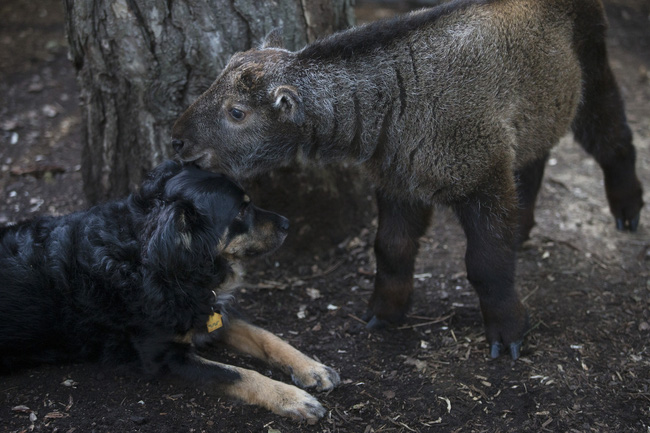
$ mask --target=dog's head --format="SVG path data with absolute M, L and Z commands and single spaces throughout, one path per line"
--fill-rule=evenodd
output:
M 160 165 L 149 174 L 136 198 L 137 202 L 149 209 L 145 231 L 146 256 L 157 260 L 159 265 L 173 268 L 184 267 L 191 271 L 215 262 L 220 258 L 230 262 L 271 252 L 282 244 L 288 232 L 289 223 L 287 219 L 277 214 L 257 208 L 239 185 L 222 175 L 202 170 L 194 166 L 169 161 Z

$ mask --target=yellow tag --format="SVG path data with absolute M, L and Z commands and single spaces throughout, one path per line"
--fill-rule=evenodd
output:
M 207 329 L 209 333 L 210 333 L 218 329 L 223 326 L 222 319 L 222 315 L 218 313 L 213 313 L 209 318 L 207 324 Z

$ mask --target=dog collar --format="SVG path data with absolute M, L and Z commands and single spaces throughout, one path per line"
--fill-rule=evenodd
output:
M 215 303 L 212 308 L 213 313 L 210 315 L 206 324 L 207 326 L 208 334 L 222 327 L 223 323 L 222 315 L 217 311 L 215 309 L 217 302 L 218 298 L 215 291 L 212 291 L 215 299 L 214 301 Z
M 207 322 L 207 329 L 209 333 L 210 333 L 222 327 L 223 325 L 222 315 L 218 312 L 214 312 L 209 318 Z

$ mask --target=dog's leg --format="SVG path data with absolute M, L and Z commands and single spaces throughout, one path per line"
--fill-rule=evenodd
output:
M 312 359 L 299 351 L 280 338 L 265 330 L 238 319 L 234 319 L 229 325 L 223 337 L 224 342 L 241 352 L 255 357 L 278 367 L 290 375 L 295 384 L 304 388 L 315 388 L 319 391 L 330 390 L 340 383 L 339 375 L 332 369 Z
M 370 298 L 368 312 L 364 317 L 368 322 L 368 328 L 378 328 L 384 326 L 386 322 L 397 323 L 403 321 L 410 304 L 413 287 L 413 276 L 415 259 L 419 248 L 419 239 L 425 232 L 430 220 L 432 209 L 428 206 L 397 201 L 378 192 L 377 196 L 378 212 L 378 229 L 374 247 L 377 264 L 374 292 Z
M 313 396 L 297 387 L 273 380 L 254 371 L 212 361 L 201 357 L 193 353 L 179 353 L 178 356 L 173 357 L 168 364 L 171 372 L 181 377 L 204 383 L 213 379 L 219 390 L 228 396 L 238 399 L 247 403 L 263 407 L 277 414 L 313 424 L 325 415 L 326 410 Z
M 495 171 L 481 191 L 454 205 L 454 209 L 466 233 L 467 245 L 465 258 L 468 278 L 479 297 L 481 310 L 492 357 L 497 357 L 506 346 L 509 350 L 513 359 L 518 359 L 524 334 L 528 326 L 527 314 L 517 295 L 514 285 L 515 274 L 518 207 L 513 173 L 506 169 Z

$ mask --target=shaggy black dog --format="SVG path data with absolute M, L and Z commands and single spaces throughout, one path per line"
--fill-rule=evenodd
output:
M 228 320 L 227 303 L 238 280 L 240 259 L 257 256 L 274 250 L 282 244 L 288 229 L 288 221 L 282 216 L 256 208 L 242 189 L 226 177 L 169 161 L 153 170 L 137 193 L 123 200 L 96 206 L 86 211 L 59 217 L 43 217 L 0 229 L 0 368 L 4 373 L 33 364 L 86 360 L 105 360 L 136 363 L 145 373 L 155 374 L 169 372 L 188 379 L 214 383 L 223 393 L 267 408 L 279 414 L 313 422 L 324 415 L 325 410 L 315 398 L 296 387 L 272 380 L 253 371 L 209 361 L 196 354 L 195 346 L 218 340 L 279 367 L 290 374 L 297 385 L 327 391 L 339 383 L 338 373 L 303 354 L 272 334 L 234 317 Z

